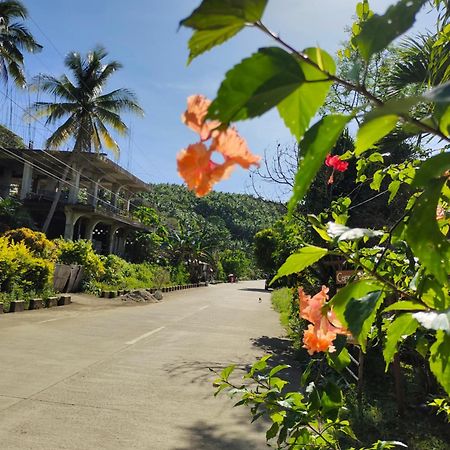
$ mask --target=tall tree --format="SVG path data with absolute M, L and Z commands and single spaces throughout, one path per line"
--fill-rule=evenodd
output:
M 73 152 L 91 152 L 93 149 L 98 152 L 105 146 L 118 156 L 120 151 L 119 146 L 110 133 L 108 126 L 123 136 L 129 130 L 119 114 L 126 112 L 131 112 L 142 115 L 143 111 L 139 105 L 135 94 L 130 90 L 122 88 L 103 94 L 103 89 L 111 75 L 123 66 L 118 61 L 112 61 L 105 64 L 104 60 L 108 54 L 104 48 L 98 46 L 84 57 L 75 52 L 68 54 L 65 60 L 65 66 L 72 72 L 73 82 L 65 74 L 58 78 L 48 75 L 40 75 L 38 81 L 40 89 L 57 97 L 61 101 L 49 102 L 36 102 L 32 107 L 39 117 L 46 117 L 46 124 L 55 124 L 65 120 L 46 141 L 46 148 L 57 148 L 70 139 L 74 140 Z M 48 229 L 62 190 L 58 189 L 43 228 L 44 233 Z M 62 178 L 64 183 L 68 174 L 69 168 L 67 166 Z
M 24 65 L 24 56 L 22 52 L 25 50 L 32 53 L 42 50 L 42 46 L 35 41 L 32 35 L 23 24 L 22 21 L 26 19 L 29 13 L 20 1 L 13 0 L 9 1 L 0 1 L 0 76 L 6 84 L 10 76 L 19 87 L 24 87 L 26 83 L 25 77 L 23 69 Z

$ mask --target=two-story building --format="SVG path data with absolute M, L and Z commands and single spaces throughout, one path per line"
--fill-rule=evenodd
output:
M 125 251 L 126 240 L 131 231 L 145 230 L 144 226 L 133 217 L 133 201 L 138 193 L 147 191 L 150 186 L 108 158 L 106 154 L 86 153 L 74 153 L 67 151 L 47 151 L 23 148 L 23 141 L 8 130 L 3 134 L 0 144 L 0 198 L 12 197 L 20 200 L 30 213 L 38 228 L 41 228 L 47 216 L 57 189 L 61 189 L 59 200 L 47 234 L 49 238 L 62 237 L 66 239 L 87 239 L 92 241 L 95 249 L 104 254 L 112 253 L 123 255 Z

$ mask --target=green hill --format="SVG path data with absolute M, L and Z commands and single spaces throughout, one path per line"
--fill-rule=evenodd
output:
M 147 204 L 158 211 L 169 223 L 174 220 L 182 225 L 190 227 L 198 227 L 204 230 L 206 239 L 211 240 L 215 237 L 224 241 L 219 247 L 249 249 L 252 244 L 255 233 L 262 229 L 269 227 L 284 214 L 285 210 L 282 204 L 261 199 L 245 194 L 238 194 L 213 192 L 203 198 L 198 198 L 184 186 L 172 184 L 153 184 L 150 192 L 144 195 Z

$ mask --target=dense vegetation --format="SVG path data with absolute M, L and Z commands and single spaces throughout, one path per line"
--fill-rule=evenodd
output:
M 270 423 L 265 435 L 269 445 L 281 449 L 384 449 L 405 446 L 415 449 L 448 449 L 448 421 L 450 417 L 450 217 L 450 14 L 448 1 L 398 0 L 382 14 L 374 14 L 367 0 L 357 3 L 355 21 L 349 29 L 349 39 L 335 59 L 320 47 L 295 48 L 266 25 L 265 10 L 268 0 L 238 1 L 218 7 L 214 0 L 205 0 L 180 24 L 194 31 L 189 41 L 190 61 L 251 26 L 273 45 L 259 49 L 227 71 L 213 101 L 197 96 L 197 103 L 188 100 L 189 127 L 200 133 L 200 142 L 178 156 L 179 171 L 201 196 L 205 179 L 212 185 L 222 179 L 211 158 L 215 150 L 226 159 L 230 155 L 225 143 L 231 143 L 235 121 L 256 118 L 274 107 L 298 143 L 286 173 L 276 164 L 274 174 L 293 189 L 288 206 L 288 218 L 257 234 L 256 245 L 258 263 L 269 270 L 281 264 L 274 281 L 287 277 L 295 287 L 290 302 L 286 291 L 275 297 L 275 307 L 281 311 L 296 345 L 302 349 L 300 384 L 291 385 L 284 359 L 267 355 L 254 363 L 241 380 L 232 376 L 236 366 L 225 368 L 214 381 L 218 393 L 224 390 L 250 409 L 254 421 L 262 417 Z M 391 47 L 397 38 L 411 29 L 421 9 L 430 9 L 435 20 L 435 30 L 404 39 L 397 47 Z M 248 156 L 246 145 L 240 140 L 231 157 L 233 162 Z M 348 268 L 348 280 L 337 290 L 336 269 Z M 425 423 L 423 428 L 410 429 L 418 421 Z M 422 409 L 431 416 L 421 420 Z M 282 254 L 293 252 L 283 263 Z

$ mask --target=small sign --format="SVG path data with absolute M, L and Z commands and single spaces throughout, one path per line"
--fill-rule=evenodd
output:
M 344 285 L 348 284 L 350 278 L 355 276 L 356 275 L 357 275 L 355 270 L 339 270 L 337 271 L 336 272 L 336 283 L 339 285 Z

